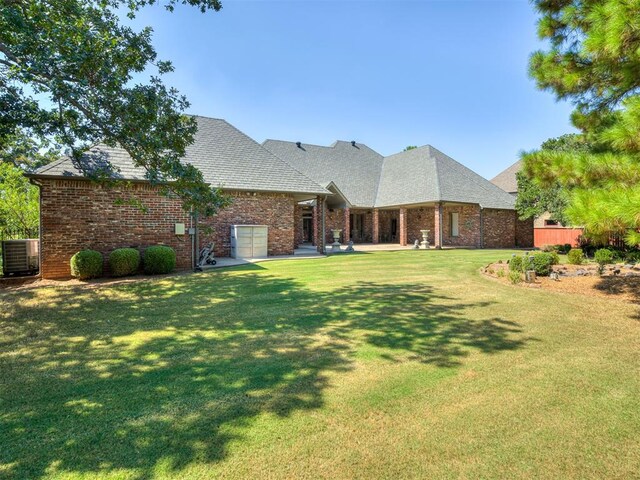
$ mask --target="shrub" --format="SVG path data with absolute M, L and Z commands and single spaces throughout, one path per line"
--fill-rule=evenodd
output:
M 551 252 L 556 251 L 559 246 L 560 245 L 556 245 L 546 244 L 541 247 L 541 251 L 546 252 Z
M 521 282 L 522 281 L 521 274 L 520 272 L 516 271 L 510 271 L 508 276 L 509 280 L 512 284 L 517 284 Z
M 505 275 L 505 271 L 504 269 L 500 269 L 497 271 L 497 275 L 499 278 L 503 278 Z
M 96 278 L 101 276 L 103 272 L 103 255 L 99 252 L 94 250 L 86 249 L 78 252 L 72 256 L 70 263 L 72 276 L 76 277 L 83 280 L 85 279 Z
M 594 254 L 594 259 L 598 264 L 598 273 L 601 274 L 604 272 L 604 267 L 608 264 L 613 263 L 615 256 L 614 252 L 608 249 L 604 248 L 597 250 Z
M 148 247 L 145 251 L 143 261 L 145 274 L 164 274 L 169 273 L 175 269 L 176 263 L 176 253 L 171 247 L 159 245 Z
M 558 265 L 560 262 L 560 258 L 557 252 L 555 250 L 554 252 L 550 252 L 549 254 L 551 257 L 552 265 Z
M 537 276 L 548 276 L 551 271 L 551 267 L 555 264 L 554 261 L 557 261 L 557 253 L 553 252 L 554 253 L 539 253 L 534 255 L 530 263 L 530 268 L 534 270 Z
M 523 265 L 524 257 L 514 255 L 509 261 L 509 270 L 515 272 L 521 272 L 525 269 L 523 269 Z
M 634 264 L 640 262 L 640 252 L 638 251 L 630 251 L 632 252 L 627 252 L 624 257 L 624 259 L 625 263 Z
M 111 252 L 109 256 L 109 266 L 112 275 L 116 277 L 132 275 L 137 273 L 140 265 L 140 254 L 138 250 L 133 248 L 120 248 Z
M 583 263 L 584 256 L 583 254 L 583 250 L 579 248 L 574 248 L 569 251 L 568 256 L 568 261 L 570 264 L 579 265 Z

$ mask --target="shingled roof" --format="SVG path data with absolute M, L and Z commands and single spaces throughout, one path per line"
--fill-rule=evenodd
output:
M 184 161 L 193 165 L 199 169 L 208 183 L 229 190 L 241 190 L 320 194 L 330 194 L 327 190 L 286 162 L 275 156 L 245 134 L 225 121 L 218 119 L 196 116 L 198 127 L 194 143 L 187 147 Z M 85 159 L 93 169 L 103 169 L 107 160 L 117 171 L 111 173 L 113 177 L 131 180 L 146 180 L 145 169 L 134 167 L 131 157 L 121 148 L 98 145 L 86 152 Z M 76 169 L 68 157 L 45 166 L 35 172 L 34 177 L 82 177 L 83 173 Z
M 453 202 L 478 204 L 485 208 L 514 209 L 514 199 L 496 186 L 433 147 L 429 145 L 384 157 L 363 144 L 339 141 L 328 147 L 273 140 L 267 140 L 262 145 L 267 149 L 319 183 L 325 185 L 332 181 L 338 187 L 352 207 L 387 207 L 438 202 Z
M 262 145 L 271 152 L 322 185 L 335 184 L 354 207 L 370 207 L 374 205 L 376 194 L 384 157 L 363 144 L 344 141 L 337 141 L 330 147 L 306 144 L 276 140 L 266 140 Z
M 515 194 L 518 190 L 516 174 L 521 170 L 522 166 L 522 161 L 518 161 L 493 178 L 490 183 L 492 183 L 508 193 Z
M 421 147 L 385 157 L 375 207 L 383 207 L 431 202 L 453 202 L 478 204 L 484 208 L 514 209 L 514 199 L 479 175 L 430 145 Z

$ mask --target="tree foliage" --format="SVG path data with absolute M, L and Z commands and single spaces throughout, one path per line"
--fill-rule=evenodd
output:
M 180 162 L 197 129 L 195 120 L 183 114 L 189 103 L 176 89 L 165 87 L 160 77 L 173 69 L 170 62 L 159 60 L 151 42 L 151 27 L 138 32 L 121 22 L 117 13 L 126 12 L 131 19 L 142 7 L 163 2 L 152 0 L 0 0 L 0 150 L 3 160 L 52 146 L 66 149 L 77 167 L 89 176 L 96 175 L 82 155 L 88 147 L 101 142 L 111 146 L 119 145 L 129 153 L 135 165 L 144 168 L 150 181 L 178 194 L 187 209 L 195 208 L 208 215 L 227 202 L 220 192 L 206 184 L 201 173 L 195 167 Z M 222 8 L 218 0 L 165 0 L 164 5 L 170 11 L 178 4 L 194 5 L 203 12 Z M 143 72 L 154 71 L 147 82 L 136 82 Z
M 553 91 L 559 99 L 570 99 L 576 107 L 572 115 L 572 123 L 581 130 L 589 149 L 551 150 L 541 149 L 524 155 L 525 173 L 542 185 L 548 186 L 557 183 L 570 190 L 569 199 L 565 213 L 572 223 L 584 225 L 587 235 L 604 238 L 613 233 L 624 233 L 629 244 L 640 244 L 640 182 L 640 33 L 640 2 L 621 0 L 536 0 L 535 5 L 541 16 L 538 26 L 539 36 L 548 42 L 549 49 L 533 53 L 530 63 L 530 71 L 540 88 Z
M 522 220 L 540 216 L 546 212 L 551 213 L 551 219 L 559 222 L 564 225 L 568 224 L 569 220 L 565 214 L 569 201 L 569 188 L 564 186 L 558 180 L 552 180 L 542 183 L 529 176 L 526 171 L 521 171 L 516 174 L 518 189 L 518 193 L 516 201 L 516 210 Z M 589 150 L 589 145 L 584 135 L 568 134 L 560 137 L 547 140 L 542 144 L 541 149 L 546 152 L 572 152 L 581 151 L 585 152 Z
M 37 228 L 39 224 L 39 197 L 37 187 L 31 185 L 21 169 L 8 162 L 0 162 L 0 229 L 18 230 L 31 229 Z

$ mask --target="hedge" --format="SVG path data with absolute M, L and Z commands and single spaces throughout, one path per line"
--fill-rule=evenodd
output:
M 87 279 L 96 278 L 102 276 L 103 270 L 103 257 L 100 252 L 88 249 L 80 251 L 73 255 L 70 262 L 71 270 L 71 275 L 83 280 Z

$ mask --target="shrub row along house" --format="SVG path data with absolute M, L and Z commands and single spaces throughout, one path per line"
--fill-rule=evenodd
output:
M 216 255 L 223 257 L 231 255 L 231 230 L 236 225 L 262 225 L 267 227 L 267 252 L 269 256 L 292 254 L 297 245 L 308 242 L 324 252 L 325 244 L 332 241 L 332 229 L 342 229 L 341 241 L 409 243 L 421 238 L 420 229 L 432 231 L 430 242 L 438 246 L 499 247 L 528 246 L 532 244 L 532 223 L 517 221 L 513 197 L 432 147 L 427 146 L 385 157 L 360 143 L 338 141 L 331 148 L 270 140 L 261 145 L 223 120 L 197 117 L 198 129 L 194 143 L 188 147 L 184 160 L 199 168 L 208 182 L 223 189 L 233 200 L 231 205 L 210 218 L 200 219 L 199 225 L 210 226 L 197 231 L 199 244 L 214 241 Z M 192 234 L 193 217 L 182 208 L 178 199 L 160 194 L 157 187 L 147 182 L 144 169 L 135 168 L 125 150 L 99 145 L 87 152 L 87 160 L 100 168 L 107 159 L 117 171 L 110 185 L 97 184 L 84 177 L 69 159 L 60 159 L 28 176 L 41 189 L 41 273 L 44 278 L 69 277 L 69 258 L 80 249 L 91 248 L 107 254 L 119 247 L 143 248 L 161 243 L 175 248 L 178 268 L 192 268 L 197 244 Z

